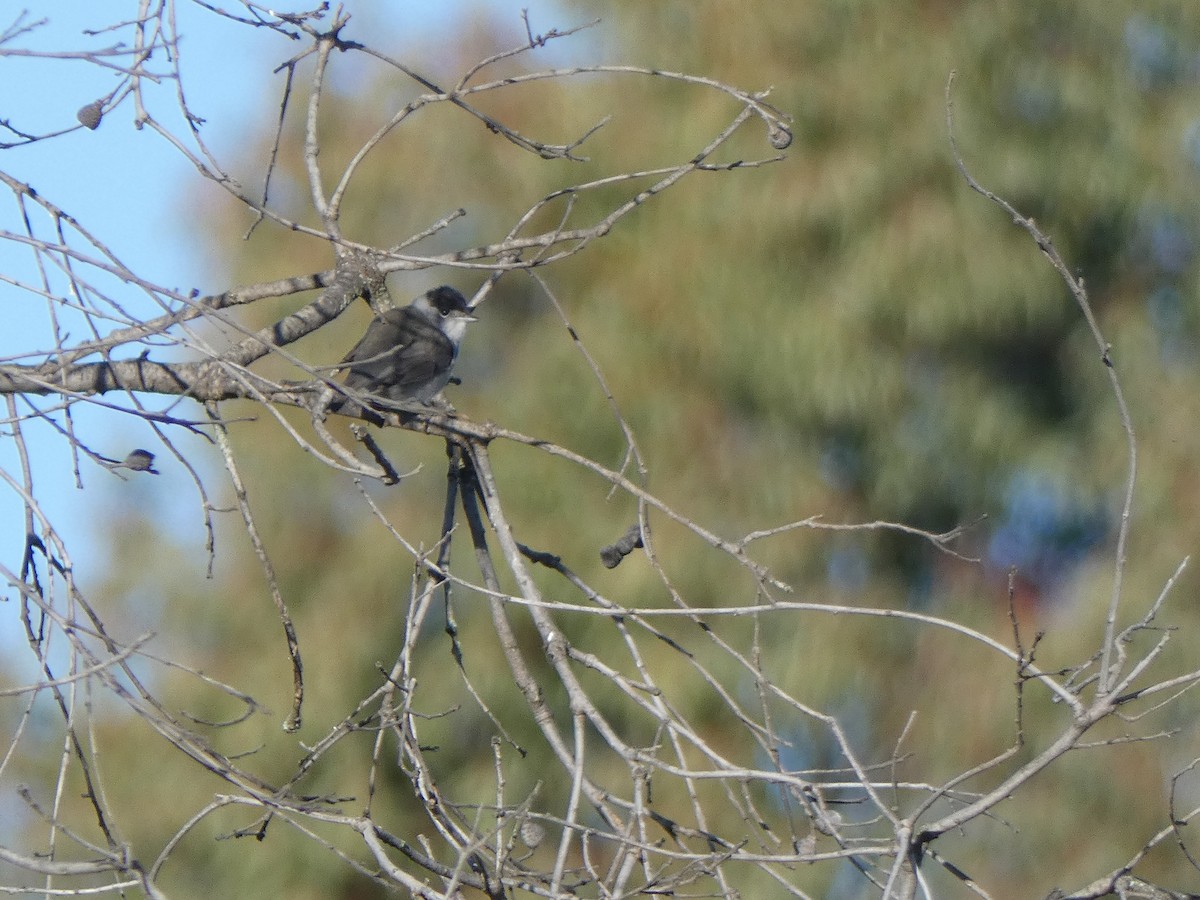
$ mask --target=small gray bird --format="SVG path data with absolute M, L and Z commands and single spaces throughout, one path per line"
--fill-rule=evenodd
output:
M 374 395 L 393 401 L 415 401 L 427 405 L 449 383 L 454 362 L 467 325 L 476 320 L 471 314 L 463 295 L 451 287 L 441 285 L 416 298 L 406 307 L 384 311 L 372 321 L 363 337 L 345 357 L 342 367 L 348 370 L 343 383 L 348 390 Z M 340 403 L 330 407 L 336 411 Z

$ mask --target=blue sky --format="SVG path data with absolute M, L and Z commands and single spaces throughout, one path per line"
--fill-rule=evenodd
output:
M 0 170 L 23 182 L 80 221 L 135 272 L 166 287 L 210 293 L 230 287 L 223 272 L 211 269 L 224 241 L 198 232 L 181 204 L 204 184 L 192 166 L 158 134 L 133 128 L 134 107 L 128 99 L 93 132 L 81 128 L 55 139 L 0 151 Z M 114 503 L 144 505 L 164 527 L 195 540 L 197 558 L 204 554 L 196 496 L 181 465 L 160 455 L 161 476 L 135 475 L 125 482 L 82 458 L 83 489 L 76 488 L 68 442 L 47 425 L 27 426 L 36 494 L 50 520 L 67 541 L 74 569 L 84 583 L 105 570 L 103 534 L 107 509 Z M 300 46 L 259 29 L 233 25 L 185 0 L 177 0 L 177 17 L 189 108 L 206 120 L 202 134 L 215 154 L 224 164 L 245 163 L 239 148 L 244 134 L 260 132 L 263 110 L 275 110 L 283 77 L 271 71 Z M 0 56 L 0 83 L 5 85 L 0 117 L 25 132 L 40 133 L 73 127 L 77 109 L 114 89 L 119 76 L 83 61 Z M 414 49 L 453 40 L 475 5 L 459 0 L 347 3 L 354 18 L 345 36 L 362 39 L 393 56 L 413 55 Z M 135 12 L 136 4 L 97 3 L 92 0 L 62 0 L 30 6 L 26 22 L 47 18 L 47 24 L 7 45 L 6 49 L 82 50 L 108 46 L 130 33 L 84 35 Z M 7 359 L 37 349 L 44 353 L 53 346 L 48 304 L 33 293 L 0 282 L 0 300 L 5 326 L 0 332 L 0 357 Z M 74 423 L 94 451 L 119 459 L 136 445 L 159 451 L 151 431 L 134 420 L 77 403 Z M 520 9 L 528 8 L 536 31 L 568 27 L 583 21 L 580 14 L 562 12 L 551 2 L 495 0 L 489 4 L 512 29 L 497 36 L 497 50 L 514 46 L 523 36 Z M 24 508 L 19 495 L 0 483 L 0 562 L 16 571 L 24 544 Z M 38 283 L 32 252 L 0 240 L 0 274 L 29 283 Z M 177 133 L 184 133 L 171 81 L 148 89 L 150 109 Z M 23 232 L 16 200 L 6 192 L 0 199 L 0 230 Z M 136 317 L 159 312 L 134 290 L 115 286 L 114 292 Z M 0 433 L 0 467 L 20 477 L 15 442 Z M 62 320 L 70 341 L 83 336 L 83 321 Z M 353 78 L 352 62 L 340 56 L 338 78 Z M 570 38 L 570 53 L 587 49 L 589 36 Z M 0 31 L 11 25 L 20 6 L 0 20 Z M 45 216 L 34 228 L 49 237 Z M 259 174 L 263 161 L 250 161 Z

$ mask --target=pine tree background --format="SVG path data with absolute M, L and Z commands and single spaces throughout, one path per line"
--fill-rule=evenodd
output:
M 825 523 L 895 521 L 938 532 L 980 519 L 958 548 L 983 560 L 973 565 L 895 532 L 798 530 L 754 544 L 755 554 L 804 601 L 929 611 L 1010 642 L 1009 569 L 1022 632 L 1046 671 L 1077 662 L 1095 647 L 1109 595 L 1126 454 L 1106 372 L 1075 302 L 1028 236 L 963 182 L 947 141 L 945 85 L 953 70 L 957 142 L 974 176 L 1038 222 L 1085 280 L 1131 406 L 1140 451 L 1125 616 L 1139 616 L 1197 541 L 1200 367 L 1195 255 L 1200 164 L 1200 6 L 1182 2 L 835 3 L 566 3 L 550 28 L 601 17 L 601 26 L 553 46 L 554 63 L 628 63 L 700 74 L 759 91 L 795 119 L 786 161 L 727 174 L 698 173 L 621 222 L 605 239 L 541 273 L 604 374 L 646 457 L 651 491 L 725 537 L 815 516 Z M 387 247 L 460 205 L 469 213 L 433 243 L 464 246 L 500 236 L 533 197 L 619 169 L 651 168 L 700 149 L 737 110 L 719 95 L 614 75 L 537 83 L 479 98 L 479 107 L 526 132 L 566 141 L 607 115 L 613 118 L 583 149 L 590 162 L 540 161 L 445 107 L 399 131 L 366 167 L 347 201 L 346 236 Z M 375 687 L 396 653 L 414 568 L 349 479 L 303 454 L 271 418 L 233 426 L 250 498 L 301 635 L 309 691 L 302 742 L 315 741 Z M 198 528 L 160 529 L 186 486 L 182 469 L 166 461 L 162 478 L 107 490 L 109 569 L 96 584 L 110 622 L 133 634 L 154 627 L 157 651 L 248 692 L 270 709 L 214 737 L 228 754 L 254 750 L 263 778 L 286 779 L 304 750 L 278 729 L 292 689 L 279 624 L 236 513 L 219 515 L 216 576 L 208 581 Z M 1014 670 L 965 641 L 905 623 L 800 615 L 759 638 L 780 687 L 840 720 L 867 761 L 905 755 L 899 778 L 936 782 L 1000 752 L 1014 740 Z M 1195 700 L 1188 695 L 1137 730 L 1181 730 L 1171 742 L 1120 744 L 1070 756 L 988 820 L 938 845 L 999 897 L 1029 897 L 1083 884 L 1122 863 L 1167 822 L 1170 777 L 1197 755 Z M 452 400 L 464 415 L 555 441 L 615 468 L 624 447 L 601 390 L 537 283 L 518 273 L 501 279 L 465 341 Z M 635 520 L 634 503 L 558 461 L 501 443 L 493 448 L 510 519 L 524 544 L 554 552 L 606 595 L 666 606 L 665 587 L 640 554 L 608 572 L 596 553 Z M 254 813 L 232 806 L 213 815 L 178 847 L 163 874 L 173 897 L 234 896 L 367 897 L 387 894 L 280 820 L 263 840 L 215 840 L 253 821 Z M 153 846 L 223 787 L 118 709 L 103 740 L 113 806 L 140 810 L 130 842 Z M 209 186 L 189 184 L 179 196 L 211 248 L 211 290 L 330 267 L 326 246 L 265 225 L 242 243 L 248 217 Z M 492 723 L 465 696 L 441 621 L 420 642 L 426 711 L 456 710 L 428 727 L 461 794 L 488 797 L 494 776 Z M 378 438 L 400 469 L 422 468 L 398 487 L 365 489 L 407 536 L 435 543 L 443 510 L 445 455 L 440 440 L 396 430 Z M 733 606 L 754 597 L 744 572 L 656 516 L 657 552 L 676 589 L 697 606 Z M 444 82 L 520 37 L 517 9 L 481 5 L 443 46 L 390 48 L 408 64 Z M 413 88 L 391 74 L 343 84 L 326 100 L 322 159 L 345 158 Z M 508 680 L 483 598 L 458 591 L 453 606 L 467 671 L 501 720 L 522 701 Z M 373 734 L 357 735 L 303 787 L 314 795 L 362 793 Z M 292 349 L 313 364 L 334 364 L 363 331 L 370 313 L 362 304 Z M 1186 667 L 1200 639 L 1189 571 L 1157 623 L 1180 630 L 1165 660 Z M 190 676 L 156 673 L 165 696 L 202 721 L 240 713 Z M 796 769 L 843 766 L 826 734 L 803 720 L 781 725 Z M 1200 876 L 1168 841 L 1138 871 L 1178 890 L 1200 890 Z M 391 292 L 403 301 L 440 282 L 473 291 L 482 274 L 443 270 L 392 276 Z M 861 896 L 851 868 L 822 865 L 795 876 L 812 896 Z M 375 812 L 401 832 L 422 813 L 394 770 Z M 727 710 L 691 681 L 675 696 L 718 744 Z M 514 797 L 534 788 L 546 755 L 528 725 L 513 736 L 531 752 L 512 772 Z M 303 220 L 308 197 L 298 153 L 284 154 L 277 194 Z M 1029 756 L 1064 712 L 1030 691 L 1024 713 Z M 262 97 L 260 128 L 245 135 L 246 171 L 263 165 L 279 99 Z M 561 619 L 573 643 L 617 640 L 601 621 Z M 745 132 L 721 160 L 770 156 L 766 135 Z M 260 328 L 305 297 L 247 311 L 246 325 Z M 575 215 L 592 221 L 615 193 L 581 198 Z M 696 631 L 680 622 L 663 630 L 700 655 Z M 576 602 L 559 578 L 540 574 L 547 598 Z M 31 780 L 53 774 L 54 756 L 21 762 Z M 772 887 L 742 872 L 744 896 L 771 896 Z M 930 881 L 951 896 L 961 884 L 931 864 Z M 646 651 L 665 674 L 675 663 L 667 644 Z M 195 461 L 215 473 L 220 459 L 196 440 Z M 469 541 L 455 546 L 455 569 L 471 569 Z M 299 119 L 289 121 L 288 147 L 299 147 Z M 561 809 L 562 796 L 546 791 L 538 802 Z M 357 13 L 364 29 L 385 9 Z M 542 67 L 536 53 L 510 69 Z M 1094 739 L 1122 736 L 1109 724 Z

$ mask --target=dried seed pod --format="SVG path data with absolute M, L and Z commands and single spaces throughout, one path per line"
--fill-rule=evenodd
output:
M 519 834 L 520 838 L 525 845 L 532 849 L 537 848 L 542 842 L 546 835 L 546 831 L 544 827 L 538 823 L 528 819 L 521 823 Z
M 130 452 L 122 465 L 134 471 L 145 471 L 155 474 L 159 473 L 153 468 L 154 454 L 144 449 L 139 448 Z
M 788 128 L 776 122 L 771 122 L 768 127 L 768 139 L 770 143 L 775 149 L 782 150 L 787 148 L 793 142 L 793 134 Z
M 600 554 L 603 565 L 607 568 L 611 569 L 619 565 L 623 558 L 629 554 L 635 549 L 643 546 L 642 534 L 639 523 L 634 523 L 618 541 L 601 549 Z
M 102 119 L 103 111 L 101 101 L 97 100 L 81 108 L 77 113 L 77 117 L 78 121 L 90 130 L 95 130 L 99 125 Z

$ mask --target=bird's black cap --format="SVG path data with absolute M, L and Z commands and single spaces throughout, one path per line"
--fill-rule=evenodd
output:
M 468 315 L 472 312 L 468 309 L 467 301 L 461 293 L 452 287 L 443 285 L 427 292 L 426 297 L 431 304 L 444 316 L 452 312 L 456 312 Z

